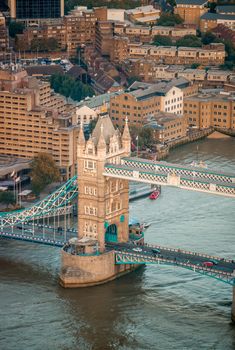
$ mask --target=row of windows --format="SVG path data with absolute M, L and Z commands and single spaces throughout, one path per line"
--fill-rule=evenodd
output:
M 97 216 L 97 209 L 96 207 L 86 206 L 85 207 L 85 213 L 86 215 L 90 215 Z
M 97 195 L 97 191 L 96 187 L 90 186 L 85 186 L 85 194 L 93 196 L 96 196 Z

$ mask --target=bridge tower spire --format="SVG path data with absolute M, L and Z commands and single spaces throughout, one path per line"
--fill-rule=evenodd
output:
M 128 125 L 128 119 L 126 116 L 125 123 L 125 124 L 122 136 L 122 143 L 123 147 L 126 151 L 126 156 L 129 156 L 131 149 L 131 138 Z
M 108 178 L 103 175 L 105 163 L 120 163 L 121 157 L 129 155 L 130 147 L 130 136 L 127 123 L 126 123 L 122 137 L 119 132 L 114 127 L 108 115 L 100 117 L 92 134 L 88 141 L 84 141 L 82 135 L 79 134 L 78 155 L 78 238 L 84 237 L 97 240 L 100 252 L 105 251 L 105 241 L 128 241 L 129 233 L 129 188 L 128 181 L 121 179 Z

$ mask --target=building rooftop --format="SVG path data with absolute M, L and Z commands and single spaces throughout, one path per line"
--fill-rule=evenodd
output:
M 108 114 L 107 114 L 103 116 L 100 116 L 94 130 L 93 129 L 92 135 L 92 139 L 95 145 L 97 146 L 101 133 L 101 128 L 103 128 L 103 130 L 102 130 L 106 145 L 107 144 L 109 144 L 110 139 L 115 133 L 116 132 L 112 122 Z
M 89 107 L 90 108 L 94 109 L 99 107 L 106 103 L 108 103 L 110 102 L 110 98 L 120 94 L 123 93 L 123 90 L 115 92 L 103 94 L 96 96 L 94 96 L 83 101 L 81 101 L 76 105 L 79 106 L 84 106 L 84 105 Z
M 7 156 L 1 155 L 0 158 L 0 177 L 4 176 L 13 172 L 13 171 L 17 172 L 23 170 L 23 169 L 27 169 L 31 167 L 31 164 L 32 160 L 20 158 L 18 158 L 11 156 Z
M 222 14 L 235 14 L 235 5 L 219 5 L 221 6 L 216 6 L 216 12 Z
M 48 66 L 44 65 L 41 66 L 39 65 L 35 66 L 31 66 L 25 67 L 26 72 L 27 70 L 28 75 L 42 75 L 49 76 L 55 74 L 64 74 L 64 72 L 63 68 L 59 65 L 52 65 Z
M 207 4 L 208 0 L 176 0 L 176 4 L 179 5 L 179 4 L 188 5 L 198 5 L 198 6 L 202 5 Z
M 147 126 L 152 128 L 156 130 L 160 130 L 164 128 L 163 124 L 169 122 L 174 121 L 178 119 L 182 119 L 184 117 L 181 115 L 177 115 L 172 113 L 164 112 L 159 112 L 151 118 L 151 119 L 146 125 L 145 123 L 146 128 Z
M 203 19 L 208 20 L 235 20 L 235 15 L 226 14 L 214 13 L 210 13 L 208 12 L 204 14 L 199 18 Z
M 187 87 L 190 84 L 188 80 L 182 77 L 178 78 L 176 78 L 171 80 L 167 82 L 162 82 L 155 84 L 148 84 L 144 86 L 144 85 L 139 84 L 139 89 L 135 90 L 132 89 L 136 87 L 137 89 L 138 83 L 133 87 L 134 83 L 130 88 L 133 90 L 130 93 L 133 96 L 138 100 L 142 100 L 153 97 L 154 96 L 164 96 L 168 91 L 174 87 L 181 88 Z
M 207 91 L 191 97 L 186 98 L 185 101 L 189 101 L 187 100 L 194 101 L 206 101 L 204 102 L 211 101 L 226 101 L 231 100 L 235 101 L 235 94 L 221 91 L 219 92 L 214 91 L 210 92 Z
M 124 11 L 128 14 L 131 14 L 146 13 L 160 11 L 156 9 L 151 5 L 145 5 L 147 6 L 142 6 L 132 9 L 131 9 Z

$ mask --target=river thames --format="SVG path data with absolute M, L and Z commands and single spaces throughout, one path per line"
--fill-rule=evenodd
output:
M 223 283 L 176 267 L 156 266 L 146 266 L 135 272 L 107 284 L 87 289 L 65 290 L 58 285 L 58 276 L 60 260 L 59 249 L 14 241 L 0 240 L 0 308 L 1 312 L 0 335 L 0 349 L 7 350 L 61 349 L 96 350 L 123 349 L 152 350 L 235 350 L 235 327 L 230 323 L 231 297 L 232 287 Z M 151 224 L 145 235 L 145 240 L 166 246 L 177 247 L 235 259 L 235 199 L 166 187 L 162 189 L 162 195 L 155 201 L 151 201 L 147 198 L 131 203 L 130 208 L 131 215 Z M 208 139 L 174 149 L 166 161 L 189 163 L 196 160 L 198 147 L 198 159 L 204 161 L 210 167 L 217 167 L 221 169 L 235 172 L 235 139 L 226 138 L 222 139 Z

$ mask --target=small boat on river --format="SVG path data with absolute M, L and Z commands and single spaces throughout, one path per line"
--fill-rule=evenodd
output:
M 149 199 L 154 200 L 155 200 L 159 197 L 160 193 L 160 191 L 156 190 L 155 190 L 149 195 Z

